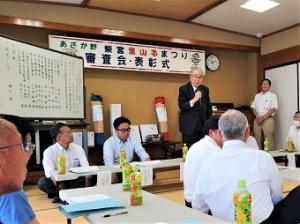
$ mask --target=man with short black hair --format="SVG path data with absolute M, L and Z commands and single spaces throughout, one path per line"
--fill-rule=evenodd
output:
M 252 102 L 251 107 L 256 118 L 254 121 L 254 134 L 260 149 L 263 149 L 263 141 L 267 138 L 269 142 L 269 150 L 273 150 L 274 143 L 273 138 L 273 133 L 275 129 L 275 124 L 273 116 L 278 109 L 277 96 L 269 91 L 271 86 L 271 80 L 264 78 L 261 82 L 261 92 L 255 95 L 254 101 Z
M 59 155 L 64 154 L 67 169 L 73 167 L 85 167 L 89 166 L 87 158 L 83 149 L 80 145 L 73 143 L 73 137 L 71 129 L 66 125 L 62 123 L 58 123 L 51 127 L 50 131 L 50 135 L 56 143 L 50 146 L 44 151 L 43 156 L 43 165 L 46 177 L 41 178 L 38 182 L 38 185 L 41 190 L 47 193 L 49 198 L 55 197 L 52 202 L 56 203 L 60 201 L 58 196 L 58 187 L 56 182 L 53 177 L 53 173 L 58 167 L 58 163 L 57 159 Z M 80 187 L 89 186 L 90 182 L 90 177 L 80 177 L 75 180 L 64 181 L 59 188 L 76 188 Z
M 206 159 L 212 155 L 219 152 L 223 143 L 221 136 L 218 131 L 218 124 L 219 116 L 213 116 L 205 122 L 204 129 L 205 136 L 200 140 L 192 145 L 187 154 L 186 160 L 184 166 L 184 193 L 185 203 L 187 207 L 192 207 L 191 204 L 195 188 L 195 181 L 198 175 L 199 169 L 200 171 L 201 166 Z
M 130 138 L 130 133 L 131 129 L 130 125 L 131 123 L 129 119 L 125 117 L 121 116 L 114 120 L 113 124 L 115 131 L 115 135 L 106 140 L 103 147 L 103 156 L 104 164 L 108 166 L 115 164 L 120 164 L 120 149 L 124 147 L 126 154 L 127 162 L 132 162 L 134 157 L 134 153 L 136 153 L 142 162 L 143 161 L 150 160 L 150 156 L 148 154 L 142 146 L 140 142 L 135 141 L 134 139 Z M 121 181 L 121 176 L 117 176 L 114 172 L 112 175 L 112 181 L 113 183 Z
M 140 142 L 135 141 L 134 139 L 130 138 L 130 132 L 131 130 L 130 125 L 131 123 L 128 118 L 124 117 L 120 117 L 116 118 L 113 123 L 113 124 L 115 131 L 115 136 L 111 136 L 110 138 L 105 141 L 103 148 L 103 157 L 104 163 L 105 165 L 109 165 L 118 164 L 120 158 L 119 156 L 120 150 L 123 146 L 126 152 L 126 157 L 128 162 L 132 162 L 134 157 L 134 153 L 136 153 L 140 159 L 142 161 L 149 160 L 150 158 L 148 154 L 142 146 Z

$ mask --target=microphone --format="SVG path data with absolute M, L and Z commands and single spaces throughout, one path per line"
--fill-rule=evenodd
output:
M 201 107 L 202 99 L 202 92 L 200 88 L 198 87 L 196 91 L 197 93 L 197 91 L 201 92 L 201 98 L 199 100 L 199 104 Z

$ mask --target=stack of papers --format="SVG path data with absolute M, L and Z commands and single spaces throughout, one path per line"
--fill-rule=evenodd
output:
M 74 167 L 70 168 L 70 171 L 74 173 L 86 173 L 98 171 L 100 170 L 98 166 L 89 166 L 87 167 Z
M 149 160 L 151 161 L 136 162 L 131 162 L 130 165 L 133 166 L 137 165 L 142 166 L 152 166 L 162 163 L 160 160 Z

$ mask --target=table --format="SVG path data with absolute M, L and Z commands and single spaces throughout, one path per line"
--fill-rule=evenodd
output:
M 287 167 L 279 166 L 279 171 L 280 175 L 282 178 L 283 179 L 289 181 L 296 182 L 300 183 L 300 168 L 291 168 Z
M 97 224 L 99 223 L 103 224 L 110 223 L 116 224 L 141 223 L 163 223 L 182 224 L 194 221 L 195 223 L 218 224 L 224 224 L 229 223 L 208 215 L 196 210 L 188 208 L 184 206 L 160 197 L 145 191 L 142 191 L 144 204 L 140 206 L 130 206 L 130 193 L 122 191 L 121 184 L 114 184 L 114 185 L 102 187 L 94 187 L 65 190 L 61 190 L 59 194 L 60 198 L 68 203 L 73 203 L 71 196 L 78 196 L 89 195 L 97 193 L 102 193 L 115 199 L 122 203 L 127 208 L 124 210 L 128 211 L 128 214 L 113 216 L 107 218 L 103 218 L 104 212 L 94 213 L 87 216 L 86 219 L 89 223 Z
M 71 180 L 77 179 L 78 177 L 83 176 L 97 175 L 97 172 L 104 171 L 108 171 L 109 169 L 113 173 L 121 172 L 119 165 L 116 165 L 112 166 L 98 166 L 99 170 L 90 172 L 83 173 L 77 174 L 79 173 L 73 173 L 69 171 L 67 171 L 65 175 L 59 175 L 55 170 L 52 176 L 57 182 Z M 161 163 L 153 165 L 152 164 L 153 169 L 160 170 L 166 170 L 170 168 L 177 167 L 179 167 L 181 162 L 183 162 L 182 158 L 179 158 L 175 159 L 159 160 L 162 162 Z

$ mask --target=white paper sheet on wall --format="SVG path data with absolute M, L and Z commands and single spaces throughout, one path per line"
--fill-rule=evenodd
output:
M 111 131 L 111 135 L 115 135 L 114 126 L 113 128 L 113 123 L 116 118 L 121 116 L 121 104 L 110 104 L 110 123 Z
M 141 142 L 141 138 L 138 125 L 131 125 L 131 129 L 130 136 L 131 138 L 138 142 Z
M 82 132 L 73 132 L 74 143 L 79 145 L 82 146 Z
M 88 134 L 88 146 L 90 147 L 94 147 L 95 145 L 95 143 L 94 132 L 89 131 Z
M 140 128 L 142 139 L 143 142 L 146 142 L 146 137 L 149 135 L 154 134 L 158 134 L 158 129 L 156 124 L 142 124 L 141 123 Z
M 92 108 L 93 115 L 92 118 L 93 118 L 93 122 L 99 121 L 103 121 L 102 105 L 93 105 Z

